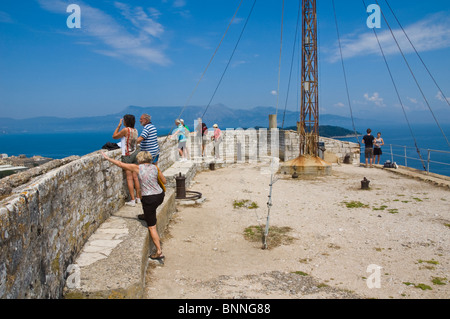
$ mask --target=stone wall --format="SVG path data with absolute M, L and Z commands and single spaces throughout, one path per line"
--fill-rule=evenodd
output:
M 331 164 L 336 163 L 344 163 L 357 165 L 360 161 L 360 148 L 359 144 L 332 139 L 331 138 L 319 137 L 319 142 L 324 142 L 325 151 L 323 155 L 323 159 Z M 280 131 L 280 159 L 286 161 L 294 159 L 298 157 L 300 153 L 300 140 L 297 132 L 293 131 Z
M 61 297 L 65 282 L 65 270 L 72 263 L 88 239 L 102 223 L 123 205 L 128 196 L 124 171 L 105 160 L 98 151 L 80 158 L 76 156 L 61 160 L 56 160 L 39 167 L 2 179 L 0 186 L 3 191 L 0 197 L 0 298 L 57 298 Z M 158 140 L 162 146 L 160 166 L 163 170 L 172 165 L 174 159 L 171 153 L 176 142 L 170 141 L 163 143 L 164 137 Z M 120 149 L 108 153 L 112 158 L 120 159 Z
M 294 131 L 285 131 L 261 129 L 257 130 L 253 129 L 241 130 L 223 130 L 223 141 L 220 146 L 219 149 L 221 159 L 228 163 L 256 161 L 265 161 L 268 156 L 272 156 L 279 157 L 281 161 L 289 161 L 299 156 L 300 152 L 299 148 L 300 144 L 298 133 Z M 326 150 L 323 155 L 325 161 L 332 163 L 336 163 L 359 164 L 360 158 L 360 146 L 356 143 L 346 142 L 328 138 L 320 137 L 318 141 L 323 142 Z M 211 155 L 213 148 L 213 143 L 209 141 L 205 149 L 207 155 Z M 195 154 L 196 145 L 193 138 L 191 138 L 191 153 Z M 208 141 L 213 133 L 209 132 Z
M 358 165 L 360 164 L 360 145 L 356 143 L 337 140 L 334 139 L 321 137 L 320 141 L 325 143 L 326 150 L 324 156 L 324 160 L 330 163 L 340 163 Z
M 98 153 L 83 157 L 35 178 L 29 182 L 16 188 L 9 197 L 0 203 L 0 219 L 1 223 L 0 234 L 0 298 L 60 298 L 63 289 L 65 269 L 81 249 L 88 238 L 97 228 L 104 221 L 123 204 L 125 196 L 124 179 L 121 169 L 110 165 Z M 118 159 L 119 151 L 111 152 Z

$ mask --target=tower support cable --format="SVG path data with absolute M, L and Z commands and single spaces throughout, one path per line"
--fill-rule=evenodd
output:
M 443 136 L 446 141 L 448 146 L 450 147 L 450 143 L 446 136 L 433 111 L 417 79 L 410 65 L 407 60 L 405 55 L 398 42 L 383 12 L 381 10 L 383 18 L 387 25 L 395 42 L 413 78 L 421 94 L 425 101 L 427 106 Z M 375 0 L 378 5 L 379 5 L 378 0 Z
M 436 80 L 433 76 L 431 72 L 420 55 L 418 51 L 414 45 L 397 17 L 392 8 L 387 0 L 385 0 L 386 3 L 393 15 L 402 30 L 409 42 L 410 43 L 419 59 L 428 73 L 436 86 L 441 94 L 445 102 L 450 106 L 449 98 L 446 97 L 443 91 L 438 84 Z
M 420 152 L 420 149 L 417 144 L 417 141 L 414 134 L 407 116 L 403 102 L 401 98 L 395 81 L 391 70 L 387 61 L 386 56 L 382 47 L 377 33 L 375 29 L 373 27 L 373 31 L 379 46 L 386 66 L 392 82 L 397 96 L 401 105 L 405 118 L 411 134 L 413 138 L 416 149 L 417 152 L 422 164 L 423 167 L 426 171 L 426 167 L 424 161 Z M 366 4 L 364 0 L 362 0 L 362 1 L 364 8 L 367 8 Z
M 352 122 L 352 126 L 354 131 L 357 142 L 360 146 L 360 143 L 356 129 L 354 119 L 351 101 L 349 92 L 349 88 L 347 78 L 342 49 L 341 40 L 338 23 L 336 11 L 335 2 L 336 1 L 332 0 L 334 14 L 337 33 L 338 40 L 342 66 L 344 79 L 346 88 L 347 97 L 349 105 L 351 118 Z

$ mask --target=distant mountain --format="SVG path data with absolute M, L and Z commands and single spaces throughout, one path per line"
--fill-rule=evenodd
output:
M 221 104 L 212 105 L 206 110 L 204 106 L 172 107 L 160 107 L 156 106 L 150 107 L 129 106 L 119 113 L 102 116 L 71 118 L 45 117 L 39 117 L 19 120 L 8 118 L 0 118 L 0 134 L 29 133 L 88 132 L 104 132 L 113 131 L 124 114 L 132 114 L 136 116 L 136 127 L 140 132 L 139 117 L 146 112 L 152 116 L 152 122 L 157 126 L 159 134 L 167 134 L 174 126 L 174 120 L 181 116 L 189 127 L 193 129 L 194 121 L 201 117 L 208 127 L 212 127 L 213 124 L 217 123 L 221 129 L 232 128 L 268 127 L 269 119 L 269 114 L 275 114 L 277 110 L 273 107 L 257 107 L 250 109 L 233 109 Z M 326 125 L 339 126 L 347 128 L 352 128 L 351 119 L 335 115 L 330 115 L 324 114 L 320 116 L 320 125 Z M 295 126 L 299 118 L 298 112 L 286 111 L 286 113 L 278 114 L 278 122 L 280 128 L 284 119 L 284 127 Z

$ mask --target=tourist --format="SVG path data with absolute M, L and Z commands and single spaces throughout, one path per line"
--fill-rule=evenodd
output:
M 212 137 L 212 138 L 214 142 L 214 155 L 216 159 L 219 159 L 220 157 L 219 150 L 219 146 L 222 141 L 222 134 L 217 124 L 214 124 L 213 126 L 214 130 L 214 134 Z
M 374 153 L 373 147 L 375 138 L 371 133 L 372 132 L 370 128 L 366 130 L 367 134 L 363 137 L 362 141 L 365 145 L 365 167 L 367 168 L 370 160 L 370 167 L 373 167 Z
M 157 207 L 163 203 L 165 194 L 158 182 L 158 177 L 165 185 L 166 181 L 164 176 L 157 166 L 153 164 L 153 158 L 150 152 L 145 151 L 141 151 L 136 156 L 138 164 L 132 164 L 124 163 L 108 157 L 105 153 L 101 152 L 105 159 L 118 166 L 126 170 L 137 174 L 141 183 L 142 200 L 142 206 L 144 214 L 137 216 L 141 219 L 144 219 L 147 223 L 150 235 L 157 251 L 149 256 L 151 259 L 158 260 L 165 258 L 162 253 L 160 241 L 156 226 L 157 221 L 156 214 Z
M 208 130 L 207 125 L 203 122 L 202 121 L 202 126 L 201 131 L 202 129 L 202 156 L 203 158 L 204 154 L 205 147 L 208 141 L 207 134 L 208 136 Z
M 203 119 L 199 118 L 194 122 L 195 129 L 194 138 L 195 156 L 197 157 L 201 157 L 202 153 L 202 138 L 203 140 L 202 131 L 202 120 Z
M 180 159 L 180 161 L 187 161 L 186 156 L 186 150 L 185 152 L 186 146 L 186 131 L 180 120 L 176 119 L 175 122 L 176 127 L 172 132 L 172 136 L 171 134 L 170 138 L 177 138 L 178 142 L 178 148 Z
M 382 151 L 381 146 L 385 145 L 384 144 L 384 141 L 382 137 L 381 136 L 381 132 L 378 132 L 377 135 L 376 139 L 375 137 L 374 152 L 374 164 L 380 164 L 380 158 L 382 154 Z
M 132 163 L 137 164 L 136 157 L 138 150 L 137 146 L 138 132 L 134 127 L 135 125 L 135 115 L 126 114 L 120 121 L 118 125 L 113 134 L 113 139 L 121 139 L 120 143 L 122 152 L 122 157 L 121 159 L 123 163 Z M 125 171 L 126 175 L 127 184 L 131 199 L 130 201 L 126 202 L 126 205 L 133 206 L 137 203 L 140 203 L 140 187 L 138 178 L 137 174 L 130 171 Z M 124 129 L 120 130 L 123 121 Z M 135 194 L 135 189 L 136 191 L 136 197 Z
M 147 114 L 143 114 L 140 118 L 140 123 L 144 128 L 140 136 L 137 140 L 137 142 L 140 146 L 141 151 L 149 151 L 153 158 L 153 164 L 158 164 L 160 150 L 157 138 L 157 131 L 156 127 L 152 124 L 151 120 L 151 116 Z
M 187 125 L 186 126 L 183 119 L 180 119 L 181 124 L 185 129 L 186 144 L 185 145 L 185 155 L 186 159 L 190 159 L 190 142 L 191 144 L 190 137 L 190 131 Z

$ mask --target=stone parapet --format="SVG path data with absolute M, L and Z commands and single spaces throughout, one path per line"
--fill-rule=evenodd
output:
M 125 196 L 125 185 L 122 170 L 109 164 L 98 154 L 88 155 L 33 178 L 13 190 L 9 197 L 0 202 L 0 298 L 57 298 L 61 296 L 65 280 L 65 269 L 73 260 L 90 236 L 109 216 L 123 205 Z M 110 155 L 118 159 L 120 153 L 114 150 Z

